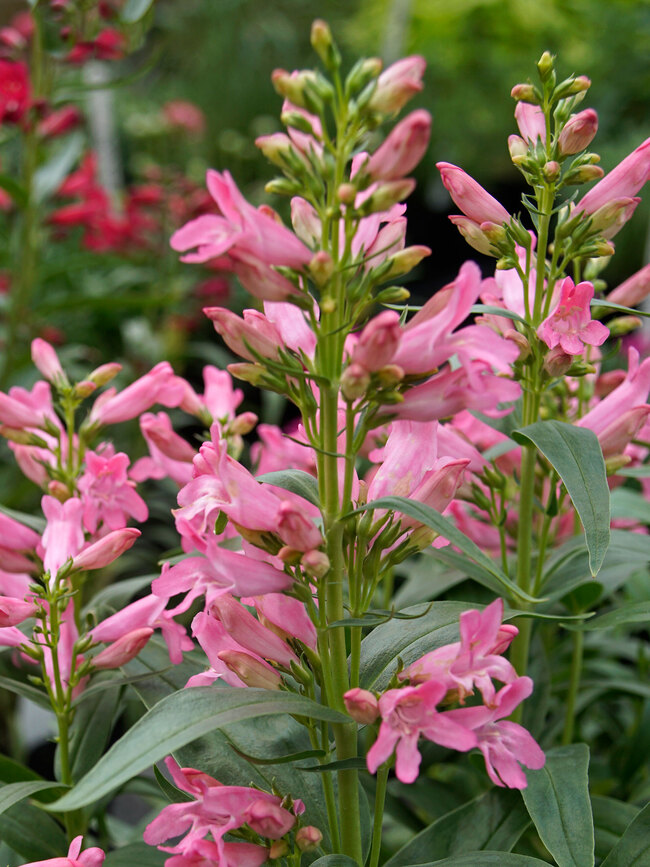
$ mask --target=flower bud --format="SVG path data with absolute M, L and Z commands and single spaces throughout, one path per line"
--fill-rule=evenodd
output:
M 544 368 L 551 377 L 555 377 L 562 376 L 567 373 L 573 362 L 572 356 L 568 355 L 558 346 L 547 353 L 544 360 Z
M 254 413 L 248 411 L 237 416 L 229 426 L 229 433 L 236 435 L 243 436 L 251 432 L 258 422 L 258 416 Z
M 266 369 L 261 365 L 257 363 L 234 363 L 227 366 L 227 369 L 232 376 L 238 379 L 248 382 L 256 387 L 260 387 L 265 380 Z
M 591 85 L 590 79 L 583 75 L 573 78 L 567 79 L 559 84 L 555 89 L 553 96 L 556 100 L 565 98 L 588 90 Z
M 608 301 L 630 307 L 636 306 L 650 294 L 650 263 L 638 271 L 612 291 L 607 298 Z
M 83 399 L 91 395 L 96 391 L 98 386 L 92 380 L 83 380 L 76 383 L 74 387 L 74 392 L 75 396 Z
M 287 135 L 283 133 L 276 133 L 268 135 L 262 136 L 255 139 L 255 144 L 262 153 L 272 164 L 283 168 L 298 159 L 295 149 L 291 141 Z
M 61 502 L 66 502 L 70 497 L 70 492 L 67 486 L 62 482 L 58 480 L 51 480 L 48 484 L 48 493 Z
M 116 362 L 113 362 L 101 365 L 91 372 L 87 379 L 92 382 L 98 387 L 105 385 L 113 379 L 122 369 L 122 365 Z
M 587 109 L 570 117 L 560 134 L 558 141 L 560 155 L 569 155 L 577 153 L 587 148 L 595 136 L 598 128 L 598 115 L 593 109 Z
M 410 549 L 415 548 L 418 552 L 430 547 L 439 535 L 436 531 L 423 525 L 416 528 L 410 535 L 408 540 Z
M 277 555 L 282 562 L 290 566 L 296 566 L 300 561 L 302 552 L 294 548 L 285 545 L 279 550 Z
M 361 59 L 353 66 L 346 80 L 346 91 L 352 93 L 358 92 L 367 85 L 381 73 L 383 64 L 380 58 L 374 57 Z
M 523 361 L 531 355 L 531 347 L 529 342 L 524 335 L 514 329 L 509 329 L 504 334 L 505 339 L 509 340 L 516 344 L 520 351 L 517 361 Z
M 603 238 L 604 239 L 598 239 L 593 243 L 591 245 L 591 250 L 590 255 L 598 257 L 612 256 L 615 252 L 615 247 L 611 242 Z
M 135 658 L 148 642 L 154 631 L 152 627 L 143 627 L 127 633 L 119 638 L 95 656 L 92 660 L 92 666 L 99 670 L 118 668 Z
M 366 199 L 358 210 L 365 215 L 389 210 L 392 206 L 403 201 L 410 196 L 416 186 L 416 182 L 411 178 L 401 178 L 403 179 L 389 181 L 379 184 L 372 194 Z
M 343 697 L 346 710 L 353 719 L 362 724 L 371 724 L 376 720 L 379 715 L 379 704 L 377 699 L 372 692 L 359 688 L 353 688 L 345 693 Z
M 289 811 L 278 805 L 263 799 L 259 799 L 246 808 L 244 815 L 246 822 L 252 830 L 264 837 L 272 839 L 278 839 L 284 836 L 295 824 L 296 818 Z
M 308 852 L 318 848 L 323 838 L 321 831 L 314 826 L 306 826 L 299 829 L 295 834 L 296 844 L 301 852 Z
M 288 843 L 284 840 L 280 839 L 273 842 L 269 850 L 269 860 L 274 860 L 279 859 L 283 857 L 287 854 L 288 850 Z
M 106 536 L 91 544 L 74 556 L 72 567 L 77 570 L 84 571 L 98 569 L 110 564 L 132 546 L 141 534 L 139 530 L 132 528 L 124 528 L 109 532 Z
M 591 214 L 591 231 L 601 234 L 608 239 L 614 236 L 631 217 L 640 201 L 639 197 L 620 197 L 611 200 L 601 206 Z
M 553 160 L 545 163 L 542 169 L 542 173 L 546 182 L 553 182 L 559 178 L 561 171 L 561 166 L 557 161 Z
M 47 442 L 40 437 L 26 430 L 11 427 L 4 425 L 0 425 L 0 435 L 11 442 L 14 442 L 18 444 L 36 446 L 40 448 L 49 448 Z
M 283 679 L 273 668 L 261 662 L 251 655 L 241 651 L 225 650 L 218 653 L 218 658 L 226 664 L 247 686 L 275 690 L 279 690 Z
M 535 105 L 540 105 L 542 101 L 542 96 L 538 89 L 531 84 L 516 84 L 511 91 L 511 96 L 518 101 L 529 103 Z
M 62 368 L 55 350 L 49 343 L 39 337 L 32 341 L 31 348 L 31 354 L 32 360 L 39 371 L 47 380 L 53 384 L 67 384 L 67 377 Z
M 542 81 L 546 81 L 553 71 L 554 65 L 554 56 L 548 51 L 544 51 L 540 59 L 537 64 L 537 67 Z
M 301 108 L 308 108 L 306 97 L 305 90 L 306 83 L 315 79 L 314 73 L 307 70 L 302 70 L 291 74 L 285 70 L 281 69 L 277 69 L 272 72 L 271 79 L 272 83 L 277 93 L 287 99 L 294 105 Z
M 395 364 L 388 364 L 376 371 L 376 375 L 382 388 L 392 388 L 404 379 L 405 373 L 402 367 Z
M 609 321 L 607 327 L 609 328 L 611 337 L 621 337 L 640 327 L 642 323 L 639 317 L 629 315 L 627 316 L 621 316 Z
M 604 174 L 603 169 L 595 165 L 582 165 L 568 172 L 563 179 L 564 184 L 569 185 L 576 185 L 590 182 L 602 178 Z
M 611 457 L 605 458 L 605 464 L 607 476 L 615 475 L 620 469 L 628 465 L 632 460 L 632 456 L 621 454 Z
M 492 246 L 489 240 L 482 231 L 478 223 L 468 217 L 461 215 L 450 215 L 449 220 L 456 226 L 463 237 L 472 248 L 485 255 L 492 255 Z
M 300 562 L 302 567 L 309 577 L 320 579 L 324 577 L 330 569 L 330 561 L 326 553 L 318 550 L 312 550 L 303 554 Z
M 388 67 L 379 77 L 376 88 L 369 102 L 369 109 L 389 115 L 398 112 L 418 92 L 422 89 L 422 79 L 426 65 L 424 58 L 420 56 L 411 56 L 402 59 Z
M 310 273 L 316 284 L 320 287 L 324 286 L 331 277 L 334 271 L 334 262 L 332 256 L 325 251 L 321 250 L 311 259 L 308 267 Z
M 311 32 L 311 44 L 314 49 L 328 69 L 337 68 L 340 64 L 341 58 L 339 53 L 333 40 L 331 31 L 329 25 L 323 19 L 317 19 L 312 23 Z
M 357 190 L 354 184 L 347 182 L 338 186 L 337 193 L 337 198 L 342 204 L 353 205 L 357 194 Z
M 367 370 L 358 364 L 351 364 L 346 368 L 341 377 L 340 384 L 342 393 L 346 400 L 351 401 L 361 398 L 365 395 L 370 384 L 370 376 Z
M 385 280 L 408 273 L 419 264 L 421 260 L 431 254 L 431 249 L 423 245 L 415 245 L 406 248 L 392 255 L 386 261 L 391 265 L 385 276 Z
M 508 147 L 512 162 L 516 165 L 520 165 L 525 157 L 526 159 L 528 155 L 528 146 L 524 139 L 520 136 L 512 134 L 508 138 Z

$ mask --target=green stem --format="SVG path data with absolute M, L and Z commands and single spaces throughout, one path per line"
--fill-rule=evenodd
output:
M 372 839 L 369 867 L 377 867 L 379 860 L 381 844 L 383 817 L 384 806 L 389 770 L 389 764 L 384 764 L 378 770 L 377 774 Z
M 580 629 L 574 632 L 572 637 L 573 643 L 569 689 L 567 697 L 566 712 L 565 721 L 562 738 L 562 744 L 567 745 L 573 742 L 575 719 L 575 711 L 581 676 L 584 646 L 584 634 Z

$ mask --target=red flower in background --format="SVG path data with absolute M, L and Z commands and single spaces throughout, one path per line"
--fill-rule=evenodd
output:
M 31 105 L 31 92 L 28 69 L 24 63 L 5 60 L 0 60 L 0 122 L 19 123 Z

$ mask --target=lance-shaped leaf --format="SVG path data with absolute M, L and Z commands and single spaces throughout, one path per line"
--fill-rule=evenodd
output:
M 589 565 L 593 577 L 598 573 L 608 547 L 610 538 L 610 497 L 602 449 L 595 434 L 590 430 L 554 420 L 535 423 L 512 433 L 512 438 L 522 445 L 533 445 L 539 450 L 555 469 L 565 486 L 583 524 L 589 556 Z
M 602 863 L 602 867 L 642 867 L 642 865 L 650 863 L 650 803 L 637 816 L 628 827 L 618 843 Z
M 255 477 L 258 481 L 284 489 L 300 496 L 319 508 L 320 506 L 318 483 L 315 477 L 306 472 L 296 469 L 283 470 L 270 472 Z
M 560 867 L 594 867 L 594 831 L 591 805 L 588 789 L 588 773 L 589 751 L 585 744 L 574 744 L 553 749 L 546 753 L 546 764 L 539 770 L 527 772 L 528 787 L 522 790 L 523 799 L 542 841 Z
M 62 787 L 60 783 L 41 780 L 28 780 L 5 785 L 0 788 L 0 813 L 2 813 L 13 805 L 36 793 L 47 789 L 58 788 Z
M 171 694 L 153 707 L 118 741 L 113 745 L 92 770 L 87 773 L 71 791 L 47 808 L 56 811 L 68 811 L 93 803 L 176 750 L 211 731 L 246 719 L 277 714 L 292 714 L 330 722 L 349 722 L 347 716 L 296 694 L 252 688 L 218 687 L 194 687 Z
M 480 867 L 515 867 L 548 867 L 548 862 L 533 857 L 496 851 L 481 851 L 468 852 L 468 853 L 421 865 L 418 867 Z
M 516 598 L 535 603 L 540 600 L 527 594 L 508 578 L 492 559 L 485 554 L 471 539 L 464 534 L 450 521 L 433 508 L 423 503 L 400 496 L 386 496 L 373 501 L 349 513 L 346 517 L 369 510 L 382 509 L 400 512 L 433 529 L 482 568 L 482 572 L 492 576 L 493 588 L 499 594 L 505 594 L 510 598 Z

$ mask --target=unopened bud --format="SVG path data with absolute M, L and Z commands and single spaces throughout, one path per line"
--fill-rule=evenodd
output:
M 602 178 L 604 174 L 603 169 L 595 165 L 582 165 L 568 172 L 563 179 L 564 185 L 576 185 L 590 182 Z
M 497 247 L 507 239 L 506 231 L 503 225 L 488 221 L 485 221 L 480 224 L 480 229 L 481 231 L 493 246 Z
M 547 353 L 544 360 L 544 368 L 549 375 L 553 377 L 561 376 L 567 373 L 573 362 L 573 357 L 567 354 L 558 346 Z
M 67 486 L 62 482 L 58 480 L 51 480 L 48 484 L 48 493 L 61 502 L 66 502 L 70 497 L 70 492 Z
M 555 89 L 553 96 L 556 100 L 565 98 L 588 90 L 591 85 L 590 79 L 586 76 L 582 75 L 574 78 L 567 79 L 559 84 Z
M 148 642 L 154 631 L 152 627 L 143 627 L 134 630 L 120 637 L 99 653 L 92 660 L 92 666 L 99 670 L 118 668 L 136 657 Z M 83 647 L 77 646 L 78 652 L 83 652 Z
M 292 159 L 297 159 L 295 150 L 288 136 L 283 133 L 275 133 L 269 135 L 261 136 L 255 139 L 255 144 L 265 157 L 273 164 L 282 168 L 291 163 Z
M 286 564 L 290 566 L 296 566 L 301 560 L 302 552 L 288 546 L 283 546 L 278 552 L 277 556 Z
M 218 658 L 248 686 L 274 690 L 279 689 L 282 682 L 281 676 L 273 669 L 247 653 L 234 650 L 226 650 L 218 652 Z
M 591 246 L 591 255 L 598 257 L 608 257 L 614 255 L 615 251 L 615 247 L 613 243 L 604 239 L 597 239 Z
M 233 434 L 242 436 L 248 434 L 254 428 L 258 421 L 258 416 L 254 413 L 248 411 L 237 416 L 229 426 L 229 432 Z
M 430 547 L 438 536 L 439 534 L 434 530 L 423 525 L 417 528 L 409 535 L 409 546 L 416 549 L 417 551 L 421 551 Z
M 325 251 L 319 251 L 311 260 L 309 264 L 309 271 L 316 284 L 320 287 L 324 286 L 331 277 L 334 271 L 334 262 L 332 256 Z
M 315 138 L 318 138 L 311 123 L 306 115 L 296 111 L 286 111 L 281 113 L 280 120 L 284 125 L 303 132 Z
M 542 95 L 536 87 L 531 84 L 516 84 L 511 91 L 511 96 L 518 101 L 529 103 L 535 105 L 541 104 L 542 100 Z
M 357 194 L 357 190 L 354 184 L 345 182 L 339 185 L 337 192 L 337 199 L 343 204 L 350 205 L 354 203 Z
M 631 463 L 632 457 L 624 454 L 620 454 L 605 459 L 606 472 L 608 476 L 616 474 L 617 471 Z
M 504 333 L 504 337 L 516 344 L 519 349 L 518 361 L 523 361 L 531 355 L 531 347 L 529 342 L 524 335 L 514 329 L 509 329 Z
M 391 286 L 381 290 L 377 295 L 375 299 L 378 304 L 401 304 L 407 301 L 410 297 L 410 293 L 405 287 L 397 286 Z
M 281 839 L 272 842 L 269 851 L 269 860 L 274 860 L 282 858 L 287 854 L 289 848 L 286 840 Z
M 234 377 L 250 383 L 258 388 L 263 382 L 266 370 L 263 366 L 257 363 L 244 363 L 234 363 L 227 366 L 228 370 Z
M 359 210 L 365 214 L 377 213 L 388 210 L 394 205 L 403 201 L 414 191 L 416 184 L 412 178 L 403 178 L 401 179 L 393 180 L 380 183 L 377 188 L 364 202 Z
M 380 58 L 374 57 L 359 60 L 352 68 L 346 80 L 346 90 L 350 93 L 354 93 L 362 89 L 374 79 L 378 77 L 382 70 L 383 64 Z
M 343 697 L 345 706 L 348 713 L 353 719 L 362 724 L 368 725 L 373 723 L 379 717 L 379 706 L 377 698 L 372 692 L 357 687 L 347 691 Z
M 471 219 L 462 215 L 451 215 L 449 219 L 457 228 L 466 241 L 472 248 L 485 255 L 491 255 L 492 251 L 492 244 L 482 230 L 478 223 Z
M 508 137 L 508 147 L 512 162 L 516 165 L 520 165 L 524 159 L 528 157 L 528 145 L 522 137 L 513 134 Z
M 559 178 L 561 171 L 561 166 L 557 161 L 553 160 L 545 163 L 542 169 L 542 174 L 547 182 L 553 182 Z
M 561 132 L 558 140 L 559 150 L 562 155 L 569 155 L 578 153 L 587 148 L 595 136 L 598 128 L 598 115 L 593 109 L 587 109 L 570 117 Z
M 368 484 L 364 480 L 360 480 L 358 488 L 357 505 L 359 508 L 367 503 L 368 495 Z
M 413 245 L 395 253 L 386 260 L 391 265 L 385 277 L 387 280 L 407 273 L 417 266 L 423 258 L 431 255 L 431 249 L 423 245 Z
M 611 337 L 618 337 L 623 336 L 640 327 L 642 323 L 640 318 L 632 315 L 617 317 L 607 323 Z
M 351 401 L 361 398 L 365 395 L 370 384 L 370 376 L 367 370 L 358 364 L 351 364 L 346 368 L 341 377 L 340 384 L 342 393 L 346 400 Z
M 553 71 L 554 65 L 554 56 L 548 51 L 544 51 L 537 65 L 541 80 L 545 82 Z
M 0 435 L 12 442 L 25 445 L 36 446 L 42 448 L 49 448 L 47 442 L 37 435 L 32 433 L 27 430 L 9 427 L 10 426 L 0 425 Z
M 596 373 L 596 369 L 595 365 L 581 360 L 574 360 L 567 373 L 570 376 L 575 377 L 579 377 Z
M 340 65 L 340 55 L 334 43 L 329 25 L 323 19 L 317 19 L 312 23 L 311 34 L 311 45 L 319 56 L 327 68 L 334 68 Z
M 326 553 L 318 550 L 311 550 L 302 555 L 300 563 L 303 568 L 309 577 L 320 579 L 324 577 L 330 569 L 330 561 Z
M 96 383 L 90 380 L 83 380 L 76 383 L 74 387 L 74 395 L 80 398 L 86 398 L 95 392 L 98 387 Z
M 382 388 L 389 388 L 394 386 L 403 380 L 405 374 L 403 368 L 395 364 L 388 364 L 376 371 L 376 375 Z
M 116 362 L 111 362 L 100 366 L 91 372 L 87 379 L 92 382 L 98 387 L 105 385 L 113 379 L 122 369 L 122 365 Z
M 302 190 L 302 185 L 296 181 L 292 181 L 287 178 L 275 178 L 267 183 L 264 188 L 267 193 L 272 194 L 293 196 L 299 194 Z
M 307 852 L 315 850 L 320 844 L 323 838 L 321 831 L 314 826 L 306 826 L 299 829 L 295 834 L 296 844 L 301 852 Z
M 272 83 L 277 93 L 287 99 L 294 105 L 302 108 L 306 108 L 305 97 L 305 84 L 308 77 L 313 78 L 313 74 L 305 70 L 293 75 L 282 69 L 277 69 L 272 72 L 271 79 Z

